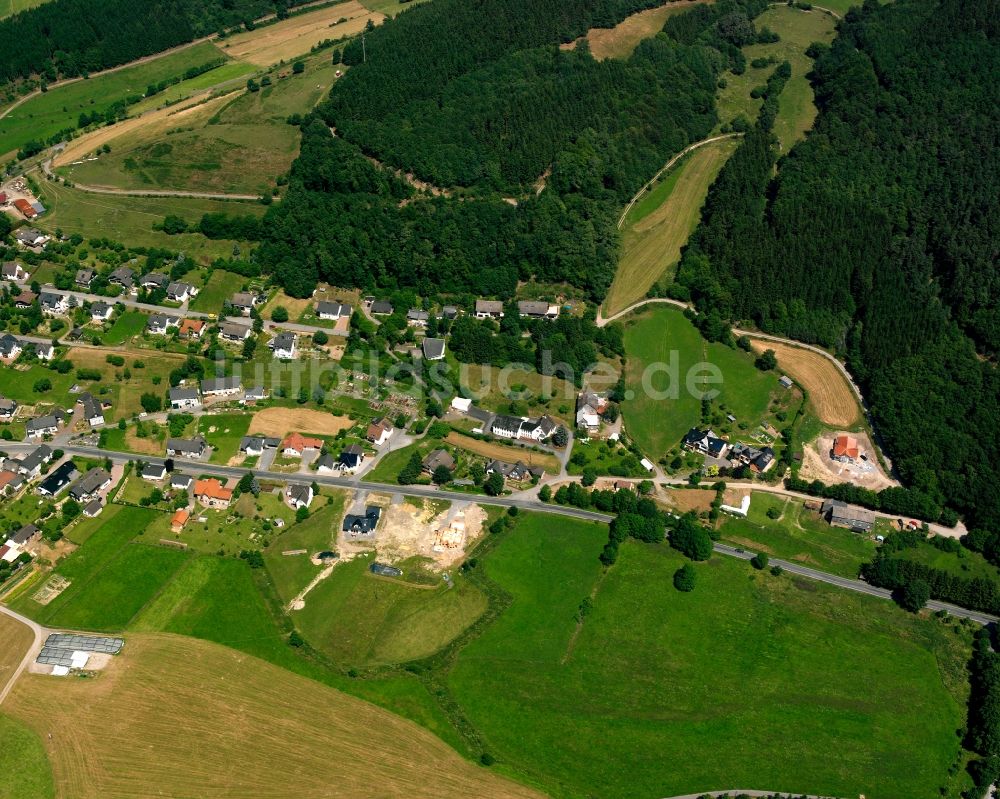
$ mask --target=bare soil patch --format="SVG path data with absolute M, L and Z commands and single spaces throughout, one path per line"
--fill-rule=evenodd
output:
M 311 433 L 318 435 L 336 435 L 340 430 L 352 427 L 354 423 L 349 418 L 311 409 L 300 409 L 275 407 L 265 409 L 254 414 L 248 430 L 248 434 L 259 434 L 276 437 L 282 437 L 291 432 Z
M 715 491 L 708 489 L 667 489 L 667 502 L 680 513 L 685 513 L 690 511 L 701 512 L 708 512 L 711 508 L 711 504 L 715 498 Z
M 163 442 L 151 437 L 142 438 L 136 435 L 136 429 L 131 426 L 125 431 L 124 440 L 130 451 L 139 454 L 143 454 L 156 456 L 158 455 L 162 456 L 165 452 Z
M 231 37 L 220 46 L 229 56 L 260 66 L 269 66 L 279 62 L 308 54 L 311 48 L 322 41 L 361 33 L 369 19 L 379 25 L 385 18 L 383 14 L 369 11 L 358 2 L 352 1 L 338 4 L 312 12 L 299 15 L 278 23 Z
M 867 460 L 858 459 L 855 463 L 834 461 L 830 456 L 834 439 L 839 433 L 821 435 L 814 441 L 805 446 L 803 450 L 803 459 L 800 469 L 800 478 L 807 480 L 819 480 L 827 485 L 846 482 L 876 491 L 900 484 L 885 473 L 875 455 L 875 450 L 869 437 L 863 433 L 851 433 L 858 441 L 860 453 L 868 454 Z
M 851 427 L 857 424 L 861 417 L 859 403 L 846 378 L 835 365 L 822 355 L 796 346 L 765 340 L 750 339 L 754 351 L 761 352 L 770 349 L 774 351 L 778 361 L 779 368 L 799 382 L 809 392 L 809 399 L 819 419 L 825 424 L 836 427 Z
M 379 529 L 375 544 L 380 559 L 392 563 L 416 556 L 431 559 L 436 570 L 444 570 L 462 561 L 470 547 L 482 533 L 485 513 L 477 504 L 457 505 L 442 509 L 439 504 L 424 500 L 419 507 L 408 502 L 390 505 L 385 511 L 385 520 Z

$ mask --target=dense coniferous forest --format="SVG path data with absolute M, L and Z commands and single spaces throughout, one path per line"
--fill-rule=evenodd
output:
M 751 18 L 765 6 L 758 0 L 721 0 L 704 28 L 685 43 L 665 34 L 642 43 L 628 60 L 596 62 L 585 45 L 562 51 L 557 45 L 583 34 L 592 24 L 610 25 L 653 3 L 648 0 L 488 0 L 474 5 L 460 0 L 439 0 L 407 11 L 377 29 L 345 49 L 344 60 L 353 65 L 312 119 L 304 120 L 301 156 L 291 172 L 287 197 L 269 211 L 261 257 L 292 294 L 306 295 L 320 278 L 340 285 L 409 286 L 425 291 L 467 291 L 496 296 L 510 295 L 519 278 L 569 282 L 600 299 L 610 284 L 617 259 L 616 214 L 621 205 L 671 154 L 708 133 L 715 124 L 714 93 L 719 72 L 731 63 L 733 46 L 720 32 L 732 30 L 732 36 L 757 35 Z M 410 189 L 393 175 L 394 168 L 407 170 L 449 191 L 435 199 L 407 197 Z M 538 193 L 532 184 L 545 174 L 545 189 Z
M 141 0 L 54 0 L 0 22 L 0 52 L 5 53 L 0 65 L 0 84 L 39 75 L 49 81 L 98 71 L 156 53 L 227 27 L 254 20 L 305 0 Z
M 1000 209 L 1000 45 L 1000 3 L 994 0 L 965 5 L 954 0 L 903 0 L 883 7 L 871 2 L 848 13 L 831 48 L 817 48 L 814 81 L 820 114 L 810 135 L 780 162 L 778 176 L 773 177 L 777 149 L 763 130 L 751 130 L 710 191 L 700 226 L 683 257 L 675 293 L 693 298 L 699 308 L 732 320 L 751 320 L 764 330 L 830 346 L 845 354 L 868 395 L 874 420 L 903 479 L 914 488 L 965 513 L 970 525 L 1000 531 L 1000 381 L 995 360 L 1000 344 L 1000 273 L 997 269 L 997 220 Z M 997 536 L 978 533 L 970 539 L 1000 558 Z

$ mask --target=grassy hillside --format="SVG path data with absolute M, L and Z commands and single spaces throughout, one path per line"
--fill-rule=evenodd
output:
M 535 792 L 505 780 L 465 760 L 426 731 L 383 710 L 259 660 L 213 644 L 171 636 L 130 635 L 125 649 L 96 679 L 68 681 L 32 675 L 19 683 L 7 709 L 37 734 L 56 730 L 49 749 L 56 781 L 62 794 L 77 799 L 122 799 L 155 792 L 160 795 L 230 797 L 325 797 L 391 797 L 488 796 L 504 799 L 539 796 Z
M 51 766 L 44 750 L 40 736 L 23 723 L 0 713 L 0 740 L 3 744 L 0 748 L 0 774 L 4 775 L 0 783 L 0 799 L 51 799 L 56 795 Z
M 0 0 L 0 19 L 4 18 L 47 2 L 47 0 Z
M 966 640 L 933 623 L 908 616 L 890 604 L 783 577 L 751 572 L 749 565 L 721 557 L 699 567 L 696 591 L 685 595 L 671 588 L 671 575 L 685 561 L 667 547 L 626 543 L 617 564 L 603 578 L 597 556 L 606 537 L 602 528 L 579 523 L 542 524 L 529 517 L 490 555 L 485 564 L 488 576 L 513 596 L 513 604 L 493 626 L 461 653 L 448 681 L 455 697 L 494 755 L 536 778 L 555 796 L 649 797 L 666 796 L 736 784 L 841 796 L 865 795 L 901 799 L 935 794 L 960 749 L 954 731 L 964 723 Z M 593 609 L 578 626 L 578 606 L 585 597 L 593 598 Z

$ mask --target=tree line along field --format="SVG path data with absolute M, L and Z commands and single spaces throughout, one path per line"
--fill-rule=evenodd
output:
M 329 50 L 303 60 L 306 66 L 304 73 L 295 75 L 289 65 L 266 72 L 270 84 L 253 93 L 243 90 L 174 122 L 168 117 L 156 124 L 122 124 L 120 136 L 114 130 L 98 132 L 112 147 L 111 153 L 101 153 L 93 160 L 69 164 L 62 158 L 58 172 L 75 183 L 136 190 L 162 189 L 241 194 L 265 192 L 274 186 L 276 178 L 286 173 L 298 153 L 299 131 L 287 123 L 288 116 L 308 113 L 332 86 L 338 67 L 331 63 Z M 89 150 L 87 137 L 77 144 Z
M 81 114 L 103 113 L 114 104 L 130 96 L 143 95 L 150 84 L 181 76 L 190 68 L 198 67 L 226 56 L 211 43 L 203 42 L 138 64 L 91 78 L 78 80 L 54 87 L 46 92 L 34 95 L 7 112 L 0 121 L 0 153 L 7 153 L 17 150 L 32 140 L 45 140 L 64 129 L 76 127 Z
M 8 708 L 38 735 L 55 730 L 47 745 L 61 793 L 81 799 L 115 799 L 148 794 L 152 786 L 164 794 L 179 796 L 208 795 L 222 799 L 249 796 L 353 797 L 374 796 L 386 797 L 489 796 L 501 799 L 526 799 L 541 795 L 467 761 L 422 728 L 374 706 L 246 655 L 214 644 L 175 636 L 130 634 L 126 648 L 95 679 L 66 681 L 28 674 L 19 683 Z

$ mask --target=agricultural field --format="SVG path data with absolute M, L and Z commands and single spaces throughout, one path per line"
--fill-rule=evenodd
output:
M 931 620 L 914 617 L 885 602 L 782 576 L 753 572 L 747 563 L 721 557 L 696 566 L 698 584 L 691 594 L 671 589 L 671 575 L 685 560 L 664 545 L 624 543 L 617 563 L 603 577 L 598 555 L 606 539 L 606 527 L 528 515 L 483 561 L 487 576 L 511 594 L 514 602 L 492 626 L 460 652 L 447 684 L 466 717 L 481 732 L 493 755 L 558 797 L 597 795 L 604 797 L 670 796 L 733 784 L 836 796 L 876 796 L 899 799 L 936 794 L 961 750 L 955 731 L 964 724 L 969 633 Z M 584 597 L 592 597 L 593 608 L 578 624 L 578 608 Z
M 716 176 L 738 145 L 738 141 L 731 139 L 711 143 L 694 150 L 661 178 L 658 184 L 633 206 L 623 224 L 622 253 L 613 282 L 604 304 L 605 314 L 610 317 L 646 296 L 650 289 L 679 261 L 681 250 L 699 221 L 701 207 Z
M 198 221 L 205 213 L 217 213 L 262 216 L 266 209 L 260 203 L 196 198 L 120 196 L 90 193 L 51 181 L 43 181 L 40 186 L 41 200 L 49 211 L 35 223 L 37 227 L 52 234 L 59 228 L 67 233 L 79 233 L 85 237 L 107 238 L 136 247 L 155 247 L 183 253 L 202 264 L 209 264 L 217 258 L 232 256 L 234 246 L 238 244 L 245 250 L 248 245 L 230 240 L 211 240 L 198 233 L 167 234 L 153 229 L 153 225 L 162 222 L 166 215 L 176 215 Z
M 766 418 L 772 397 L 777 387 L 777 375 L 756 370 L 751 356 L 717 343 L 708 343 L 679 310 L 661 305 L 649 308 L 626 325 L 625 344 L 628 355 L 626 367 L 626 387 L 635 394 L 623 403 L 622 410 L 628 432 L 649 458 L 656 460 L 677 445 L 684 434 L 701 421 L 701 402 L 696 393 L 707 389 L 720 391 L 714 402 L 736 416 L 750 430 Z M 702 383 L 700 368 L 705 364 L 712 364 L 721 371 L 722 383 Z
M 219 46 L 230 57 L 263 67 L 267 67 L 307 55 L 313 47 L 323 41 L 353 36 L 362 32 L 370 19 L 376 25 L 384 19 L 384 14 L 371 11 L 355 0 L 350 0 L 310 12 L 294 15 L 283 21 L 254 30 L 227 37 Z
M 294 794 L 299 797 L 391 797 L 486 796 L 507 799 L 539 795 L 469 762 L 422 728 L 369 704 L 256 659 L 209 643 L 166 635 L 131 635 L 127 646 L 96 679 L 67 681 L 32 675 L 20 682 L 10 701 L 9 712 L 39 735 L 54 730 L 73 730 L 47 746 L 57 784 L 64 795 L 80 799 L 122 799 L 144 793 L 153 785 L 162 793 L 178 796 L 210 795 L 214 797 L 287 796 L 290 790 L 289 774 L 294 774 Z M 274 752 L 281 752 L 282 768 L 274 768 Z
M 45 140 L 68 128 L 76 128 L 81 113 L 102 112 L 128 97 L 143 95 L 150 84 L 183 75 L 187 69 L 201 66 L 222 57 L 220 50 L 210 43 L 204 42 L 184 48 L 130 67 L 87 79 L 69 82 L 33 96 L 0 118 L 0 153 L 9 153 L 17 150 L 30 140 Z
M 778 368 L 799 382 L 808 393 L 810 405 L 820 421 L 832 427 L 851 429 L 860 424 L 862 416 L 859 402 L 846 377 L 830 360 L 819 354 L 790 344 L 763 340 L 750 339 L 754 352 L 762 352 L 768 349 L 773 350 L 778 360 Z
M 784 5 L 774 5 L 761 14 L 755 19 L 756 29 L 769 28 L 780 36 L 780 41 L 770 44 L 755 44 L 742 48 L 747 60 L 747 69 L 743 75 L 725 74 L 726 87 L 720 90 L 717 99 L 718 112 L 721 123 L 726 124 L 741 115 L 754 121 L 763 101 L 750 97 L 752 89 L 765 83 L 775 65 L 757 69 L 749 63 L 758 58 L 775 58 L 777 63 L 787 60 L 791 63 L 792 73 L 779 98 L 779 111 L 773 127 L 783 153 L 787 152 L 811 128 L 817 112 L 813 99 L 813 91 L 806 76 L 812 68 L 813 61 L 804 54 L 812 42 L 831 42 L 835 34 L 835 18 L 819 10 L 803 11 Z
M 7 685 L 8 681 L 33 642 L 34 638 L 31 628 L 6 615 L 0 615 L 0 641 L 4 641 L 4 646 L 0 653 L 0 692 Z
M 370 562 L 367 558 L 357 558 L 349 562 L 338 564 L 329 577 L 321 582 L 306 596 L 304 608 L 291 614 L 293 620 L 311 644 L 340 664 L 362 668 L 411 660 L 431 655 L 449 643 L 486 610 L 486 597 L 460 574 L 454 574 L 454 587 L 440 581 L 436 586 L 416 586 L 372 576 L 368 570 Z
M 350 418 L 312 409 L 279 407 L 275 406 L 256 412 L 249 427 L 249 433 L 278 437 L 282 437 L 292 432 L 310 433 L 317 436 L 334 436 L 342 430 L 349 429 L 355 424 Z
M 274 180 L 287 172 L 298 153 L 299 133 L 285 121 L 291 114 L 306 114 L 325 96 L 335 79 L 335 68 L 326 50 L 306 60 L 306 72 L 297 76 L 288 65 L 271 71 L 265 78 L 271 84 L 254 93 L 241 89 L 177 115 L 175 108 L 152 113 L 93 134 L 109 141 L 113 152 L 66 167 L 67 162 L 81 157 L 81 153 L 59 158 L 59 172 L 78 184 L 108 186 L 132 190 L 161 189 L 240 194 L 262 194 L 275 185 Z M 78 149 L 93 150 L 97 142 L 86 137 L 79 140 Z
M 595 59 L 602 60 L 610 58 L 627 59 L 642 40 L 653 37 L 660 32 L 669 17 L 683 12 L 699 2 L 708 2 L 712 0 L 674 0 L 660 6 L 632 14 L 613 28 L 593 28 L 584 36 Z M 576 47 L 576 42 L 560 45 L 564 50 Z
M 753 551 L 763 551 L 772 556 L 850 578 L 857 577 L 860 566 L 874 557 L 877 545 L 871 538 L 829 525 L 816 512 L 805 509 L 801 501 L 754 491 L 747 520 L 723 515 L 719 529 L 723 540 Z M 781 513 L 777 519 L 771 519 L 767 514 L 769 510 Z
M 0 783 L 0 799 L 53 799 L 55 792 L 52 770 L 39 734 L 20 721 L 0 713 L 0 741 L 4 742 L 0 750 L 0 774 L 4 775 Z

